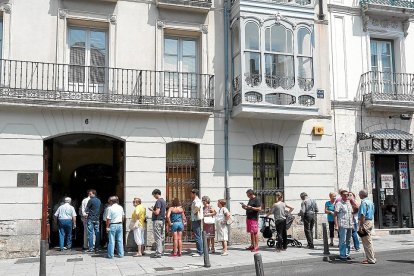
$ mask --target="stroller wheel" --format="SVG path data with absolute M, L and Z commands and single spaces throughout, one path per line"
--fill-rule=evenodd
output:
M 298 241 L 296 241 L 296 246 L 298 247 L 302 247 L 302 243 Z
M 268 239 L 267 242 L 267 246 L 269 247 L 273 247 L 275 244 L 275 240 L 271 239 Z

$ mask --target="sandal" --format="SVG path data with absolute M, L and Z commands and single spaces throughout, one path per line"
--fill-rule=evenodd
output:
M 136 253 L 136 254 L 132 256 L 134 257 L 141 257 L 143 255 L 140 253 Z
M 364 260 L 360 263 L 363 264 L 374 264 L 376 263 L 372 263 L 367 260 Z
M 254 248 L 255 247 L 251 245 L 251 246 L 245 248 L 245 250 L 253 250 Z

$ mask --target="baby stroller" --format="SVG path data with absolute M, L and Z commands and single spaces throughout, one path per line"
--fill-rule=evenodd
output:
M 276 228 L 274 219 L 265 216 L 261 216 L 262 222 L 262 226 L 260 231 L 262 232 L 263 236 L 263 237 L 267 239 L 267 246 L 270 247 L 274 247 L 276 243 L 276 238 L 274 240 L 273 236 L 275 235 L 276 236 Z M 287 240 L 287 244 L 289 244 L 293 246 L 294 247 L 302 247 L 302 243 L 290 235 L 288 235 Z M 293 216 L 289 213 L 287 213 L 286 216 L 286 227 L 288 230 L 291 226 L 293 222 L 295 217 Z

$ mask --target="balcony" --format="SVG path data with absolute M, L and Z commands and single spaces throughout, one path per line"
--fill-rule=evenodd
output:
M 281 77 L 273 75 L 264 75 L 264 82 L 262 81 L 263 77 L 259 75 L 245 74 L 243 78 L 241 75 L 233 79 L 233 104 L 232 117 L 239 117 L 258 118 L 273 119 L 296 120 L 304 120 L 309 119 L 318 115 L 318 107 L 315 106 L 315 97 L 314 80 L 310 79 L 290 77 Z
M 214 76 L 205 74 L 186 73 L 129 69 L 61 64 L 11 60 L 0 60 L 0 92 L 1 104 L 27 105 L 64 107 L 82 107 L 102 109 L 129 110 L 147 110 L 168 112 L 203 113 L 213 112 L 214 106 Z
M 363 15 L 367 14 L 368 15 L 374 15 L 391 16 L 394 18 L 400 18 L 401 20 L 405 20 L 412 19 L 414 15 L 414 0 L 360 0 L 360 5 L 362 8 Z
M 414 74 L 402 73 L 395 73 L 385 72 L 371 71 L 361 75 L 360 84 L 360 91 L 363 97 L 363 101 L 367 109 L 386 111 L 414 111 Z
M 156 0 L 156 4 L 158 8 L 168 9 L 179 10 L 190 11 L 202 13 L 208 13 L 212 5 L 212 4 L 211 0 Z

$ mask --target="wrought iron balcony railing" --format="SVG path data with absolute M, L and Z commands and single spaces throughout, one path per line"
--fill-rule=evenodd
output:
M 395 102 L 411 102 L 411 106 L 414 101 L 414 74 L 404 73 L 398 73 L 371 71 L 361 75 L 360 86 L 360 90 L 363 96 L 364 102 L 368 102 L 373 103 L 380 101 Z
M 313 7 L 314 5 L 314 0 L 258 0 L 260 1 L 270 3 L 280 4 L 298 6 L 306 6 Z M 236 2 L 238 1 L 236 0 L 232 0 L 232 5 Z
M 360 3 L 361 6 L 366 6 L 370 4 L 388 6 L 402 8 L 414 9 L 414 0 L 361 0 Z
M 142 70 L 76 65 L 10 60 L 0 60 L 0 97 L 3 101 L 26 100 L 40 104 L 55 104 L 59 102 L 70 102 L 75 105 L 84 104 L 127 106 L 131 108 L 143 108 L 188 110 L 211 111 L 214 106 L 214 76 L 205 74 L 159 71 Z

